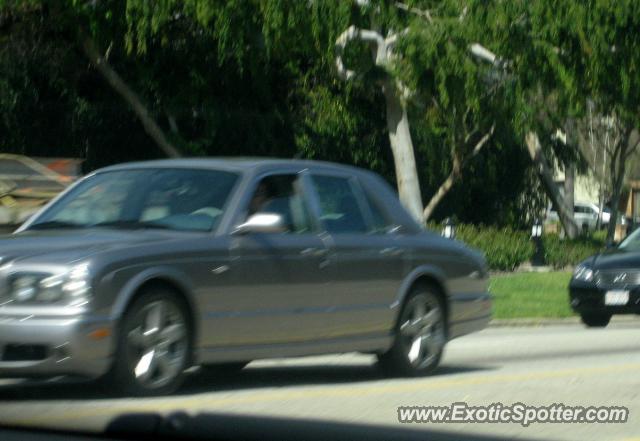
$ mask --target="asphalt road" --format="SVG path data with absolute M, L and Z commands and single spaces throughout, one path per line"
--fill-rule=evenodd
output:
M 493 328 L 449 343 L 441 368 L 433 376 L 416 379 L 387 379 L 373 366 L 371 356 L 350 354 L 251 363 L 239 376 L 224 379 L 193 373 L 177 396 L 151 399 L 106 399 L 91 389 L 91 385 L 56 381 L 39 383 L 4 380 L 0 383 L 0 423 L 19 424 L 87 430 L 101 430 L 116 417 L 132 413 L 171 413 L 179 409 L 193 415 L 204 413 L 278 417 L 385 426 L 389 428 L 439 431 L 500 436 L 505 439 L 628 440 L 640 435 L 640 321 L 614 323 L 604 330 L 586 329 L 578 325 L 515 328 L 511 327 Z M 516 424 L 400 424 L 397 419 L 397 407 L 409 405 L 446 405 L 462 401 L 475 405 L 488 405 L 495 402 L 510 404 L 518 402 L 539 406 L 557 403 L 585 406 L 626 406 L 630 409 L 629 420 L 622 424 L 533 424 L 526 428 Z

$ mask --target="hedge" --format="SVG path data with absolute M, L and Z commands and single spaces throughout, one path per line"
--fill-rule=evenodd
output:
M 490 269 L 494 271 L 512 271 L 522 264 L 530 260 L 533 255 L 535 248 L 529 237 L 529 233 L 508 228 L 489 227 L 466 224 L 458 224 L 456 227 L 456 239 L 457 239 L 483 252 Z M 431 223 L 427 226 L 436 232 L 442 232 L 442 225 Z
M 543 248 L 545 263 L 553 268 L 558 269 L 576 265 L 590 256 L 602 251 L 605 247 L 605 241 L 602 234 L 596 233 L 589 236 L 584 236 L 574 239 L 562 239 L 556 234 L 543 235 Z
M 462 224 L 456 226 L 456 238 L 461 241 L 469 245 L 482 251 L 485 255 L 488 264 L 491 270 L 512 271 L 523 263 L 529 261 L 534 254 L 535 248 L 529 237 L 529 233 L 508 228 L 502 228 Z
M 507 227 L 478 226 L 467 224 L 457 224 L 456 229 L 456 239 L 482 251 L 486 258 L 489 268 L 494 271 L 512 271 L 524 263 L 530 262 L 535 253 L 535 246 L 530 237 L 530 231 L 515 230 Z M 557 269 L 573 266 L 590 256 L 599 252 L 604 248 L 604 236 L 601 232 L 571 240 L 567 239 L 562 239 L 556 234 L 543 234 L 543 249 L 545 264 Z M 430 223 L 428 227 L 438 233 L 442 231 L 442 225 Z

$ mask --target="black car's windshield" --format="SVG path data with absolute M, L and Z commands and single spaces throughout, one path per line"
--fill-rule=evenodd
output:
M 93 176 L 82 182 L 40 216 L 29 228 L 34 229 L 49 229 L 103 227 L 131 229 L 146 228 L 157 228 L 178 230 L 209 231 L 216 227 L 222 215 L 226 202 L 237 179 L 237 174 L 225 171 L 182 169 L 141 169 L 135 170 L 104 172 Z
M 619 246 L 620 249 L 624 249 L 628 251 L 640 251 L 640 229 L 636 229 L 633 233 L 628 236 Z

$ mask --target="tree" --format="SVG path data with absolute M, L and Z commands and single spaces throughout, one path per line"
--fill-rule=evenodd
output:
M 399 195 L 403 204 L 416 220 L 422 220 L 423 207 L 413 145 L 411 137 L 406 101 L 410 93 L 402 82 L 386 72 L 379 81 L 386 103 L 386 116 L 390 143 L 394 158 Z M 372 57 L 375 65 L 385 71 L 390 71 L 395 57 L 394 49 L 400 37 L 399 33 L 391 33 L 386 39 L 377 31 L 366 29 L 359 29 L 352 25 L 336 39 L 336 66 L 339 77 L 347 82 L 356 75 L 356 71 L 346 68 L 343 59 L 343 53 L 348 43 L 355 40 L 367 43 L 371 46 Z
M 493 114 L 489 106 L 496 97 L 500 78 L 490 78 L 488 66 L 478 65 L 477 60 L 482 60 L 485 49 L 473 39 L 474 35 L 466 21 L 466 8 L 460 8 L 459 2 L 442 2 L 438 16 L 434 16 L 428 9 L 419 9 L 414 1 L 411 5 L 399 2 L 374 2 L 364 1 L 359 3 L 369 12 L 371 29 L 361 29 L 352 25 L 336 39 L 336 65 L 339 76 L 344 80 L 352 80 L 359 71 L 345 67 L 343 55 L 348 42 L 357 41 L 369 43 L 374 64 L 383 73 L 373 78 L 379 82 L 386 98 L 386 109 L 389 135 L 395 163 L 400 197 L 404 204 L 416 218 L 427 221 L 439 203 L 461 177 L 463 168 L 481 151 L 494 132 Z M 423 123 L 430 124 L 437 130 L 448 133 L 445 141 L 450 147 L 451 170 L 423 210 L 407 108 L 409 100 L 420 102 L 425 115 Z
M 438 14 L 397 3 L 401 8 L 418 16 L 419 20 L 411 26 L 403 43 L 403 56 L 399 61 L 398 71 L 414 93 L 413 98 L 424 111 L 423 123 L 442 135 L 442 140 L 448 148 L 450 159 L 450 171 L 428 202 L 423 212 L 425 221 L 431 217 L 435 209 L 456 182 L 462 178 L 463 171 L 489 142 L 494 133 L 497 120 L 503 117 L 505 109 L 504 90 L 505 78 L 501 71 L 502 67 L 478 41 L 479 33 L 475 23 L 467 18 L 467 10 L 456 2 L 441 4 Z
M 602 114 L 609 119 L 613 132 L 619 135 L 609 150 L 612 201 L 611 212 L 611 220 L 607 234 L 607 240 L 612 242 L 615 232 L 615 224 L 619 211 L 619 202 L 626 169 L 626 164 L 630 156 L 638 147 L 638 129 L 640 125 L 640 79 L 636 73 L 640 60 L 640 37 L 636 31 L 640 23 L 640 18 L 637 13 L 637 3 L 629 0 L 610 3 L 602 0 L 592 0 L 582 6 L 582 17 L 580 29 L 583 40 L 580 49 L 586 60 L 588 75 L 583 76 L 588 88 L 588 94 L 598 106 Z
M 636 150 L 633 148 L 628 150 L 628 141 L 622 138 L 624 131 L 619 120 L 613 116 L 602 115 L 594 102 L 590 101 L 588 105 L 588 113 L 579 123 L 579 139 L 582 153 L 586 161 L 590 175 L 597 181 L 599 195 L 598 200 L 599 212 L 603 212 L 605 202 L 612 200 L 613 186 L 620 181 L 619 168 L 615 164 L 622 165 L 618 158 L 624 154 L 629 160 Z M 597 227 L 601 227 L 602 216 L 599 216 Z M 630 161 L 626 160 L 621 162 L 626 170 L 626 164 Z
M 640 143 L 640 132 L 631 124 L 623 121 L 615 115 L 604 116 L 599 114 L 596 118 L 592 117 L 588 120 L 589 127 L 589 143 L 597 149 L 589 159 L 594 175 L 599 176 L 601 187 L 607 187 L 612 203 L 610 221 L 607 230 L 607 240 L 611 242 L 614 238 L 617 215 L 628 163 L 632 157 L 638 150 Z M 601 196 L 600 209 L 602 213 L 604 198 Z M 590 162 L 599 159 L 599 162 Z
M 512 128 L 526 147 L 543 188 L 557 211 L 564 229 L 569 237 L 576 237 L 578 229 L 572 215 L 572 207 L 565 199 L 554 182 L 552 162 L 554 158 L 569 167 L 580 159 L 575 143 L 564 144 L 556 142 L 554 135 L 559 128 L 564 128 L 567 119 L 580 116 L 584 110 L 585 82 L 581 80 L 585 70 L 584 59 L 580 51 L 581 35 L 578 31 L 582 21 L 582 6 L 571 2 L 530 2 L 523 0 L 506 2 L 496 1 L 489 2 L 473 1 L 469 7 L 470 15 L 475 16 L 477 21 L 485 24 L 483 35 L 485 44 L 497 54 L 503 65 L 508 65 L 508 74 L 511 81 L 509 94 L 512 105 Z

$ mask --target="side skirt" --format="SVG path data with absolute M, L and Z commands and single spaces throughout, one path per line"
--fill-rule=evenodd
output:
M 333 339 L 299 342 L 293 342 L 261 345 L 243 346 L 213 347 L 199 348 L 195 356 L 196 363 L 209 363 L 277 358 L 282 358 L 352 352 L 366 352 L 370 353 L 383 352 L 389 349 L 394 339 L 391 335 L 367 335 L 345 339 Z

